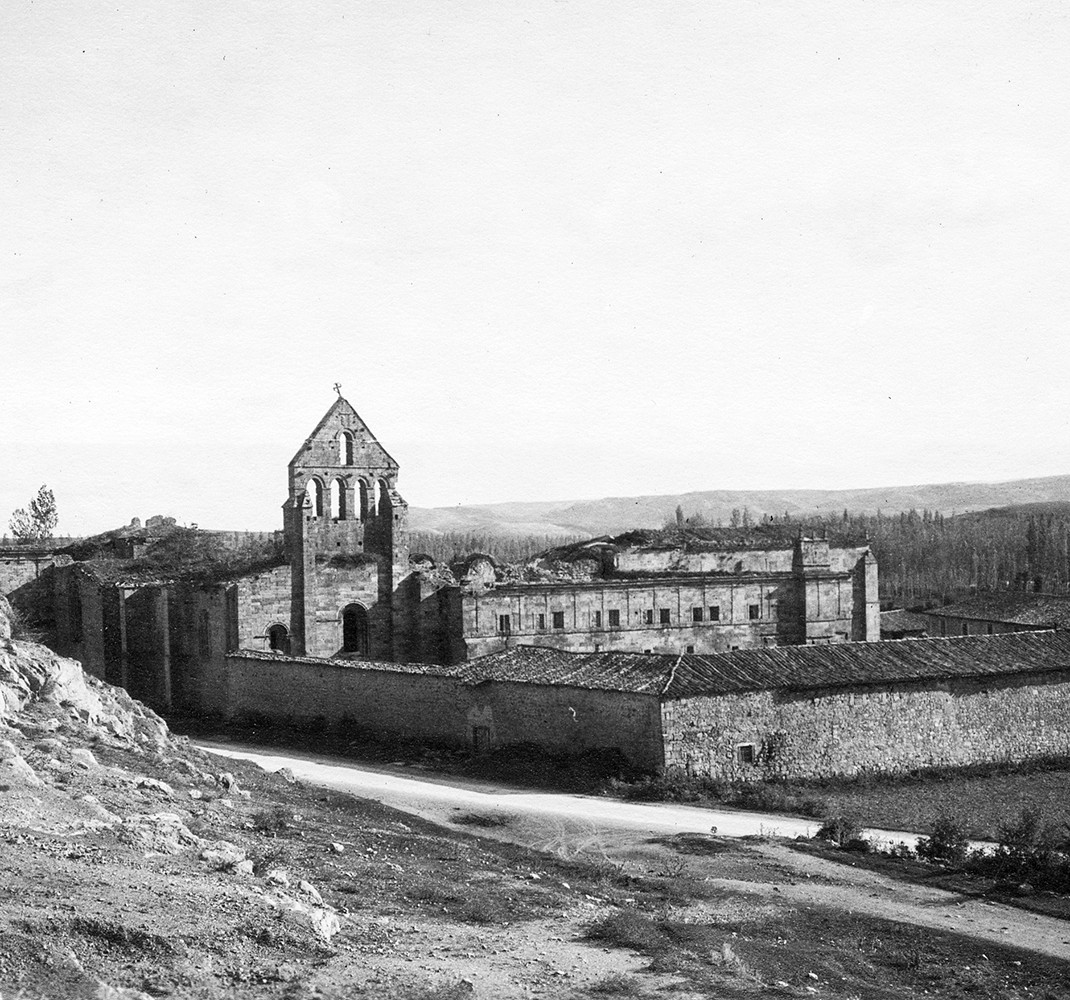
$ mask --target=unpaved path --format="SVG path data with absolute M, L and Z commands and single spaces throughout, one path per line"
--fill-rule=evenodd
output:
M 437 822 L 451 822 L 457 809 L 483 813 L 504 813 L 526 818 L 542 818 L 551 830 L 555 822 L 561 825 L 564 847 L 574 827 L 584 837 L 592 827 L 605 831 L 663 835 L 716 832 L 719 836 L 812 836 L 820 824 L 813 820 L 744 811 L 721 811 L 662 803 L 635 803 L 597 796 L 533 792 L 499 784 L 421 773 L 415 778 L 410 767 L 344 764 L 336 758 L 290 751 L 283 754 L 244 744 L 198 741 L 199 747 L 214 753 L 250 760 L 271 771 L 286 767 L 303 780 L 370 798 Z M 915 842 L 918 834 L 904 831 L 870 830 L 870 834 L 882 840 Z
M 755 860 L 756 877 L 726 877 L 717 856 L 681 855 L 673 849 L 671 838 L 683 834 L 710 834 L 713 829 L 718 837 L 811 836 L 816 827 L 815 822 L 775 815 L 711 810 L 664 804 L 639 804 L 589 796 L 537 793 L 502 786 L 441 777 L 413 776 L 402 767 L 358 767 L 327 757 L 295 753 L 282 754 L 247 745 L 200 743 L 206 751 L 251 760 L 270 771 L 286 767 L 303 780 L 374 799 L 439 823 L 450 824 L 465 812 L 497 815 L 509 820 L 504 826 L 479 829 L 481 834 L 566 855 L 593 854 L 649 870 L 671 870 L 673 865 L 685 864 L 688 872 L 732 890 L 801 906 L 814 905 L 959 933 L 977 940 L 1015 947 L 1070 960 L 1070 925 L 1066 921 L 931 887 L 895 880 L 875 872 L 796 852 L 781 844 L 768 842 L 747 844 Z M 902 831 L 871 831 L 883 840 L 915 842 L 918 834 Z

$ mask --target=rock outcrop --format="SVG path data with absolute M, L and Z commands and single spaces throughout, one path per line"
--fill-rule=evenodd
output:
M 42 645 L 12 639 L 7 604 L 5 600 L 0 607 L 0 723 L 8 723 L 28 707 L 40 703 L 55 706 L 93 727 L 119 738 L 160 747 L 168 742 L 167 724 L 155 713 L 129 696 L 123 689 L 110 686 L 84 673 L 80 663 L 58 655 Z

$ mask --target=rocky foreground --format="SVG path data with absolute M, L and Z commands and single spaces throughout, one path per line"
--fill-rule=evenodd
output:
M 291 777 L 210 756 L 170 733 L 164 721 L 124 692 L 84 674 L 79 664 L 32 642 L 14 641 L 0 605 L 0 995 L 19 998 L 284 997 L 400 997 L 565 995 L 636 964 L 629 956 L 573 941 L 602 904 L 597 897 L 568 885 L 552 859 L 446 832 L 373 803 L 302 786 Z

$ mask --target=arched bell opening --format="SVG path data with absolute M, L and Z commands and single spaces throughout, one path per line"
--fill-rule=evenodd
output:
M 318 517 L 323 516 L 324 509 L 323 496 L 323 487 L 319 480 L 315 478 L 311 478 L 308 482 L 306 492 L 313 514 Z

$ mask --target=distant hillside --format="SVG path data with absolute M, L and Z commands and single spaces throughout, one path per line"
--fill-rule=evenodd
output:
M 1048 505 L 1070 502 L 1070 475 L 992 483 L 953 483 L 842 490 L 703 491 L 682 494 L 558 501 L 519 502 L 437 508 L 411 508 L 410 525 L 414 530 L 428 532 L 477 532 L 519 535 L 538 534 L 612 535 L 633 528 L 661 527 L 680 505 L 688 517 L 700 512 L 708 521 L 728 524 L 733 509 L 747 508 L 754 521 L 765 515 L 837 514 L 845 510 L 859 514 L 929 509 L 946 515 L 1026 504 Z

